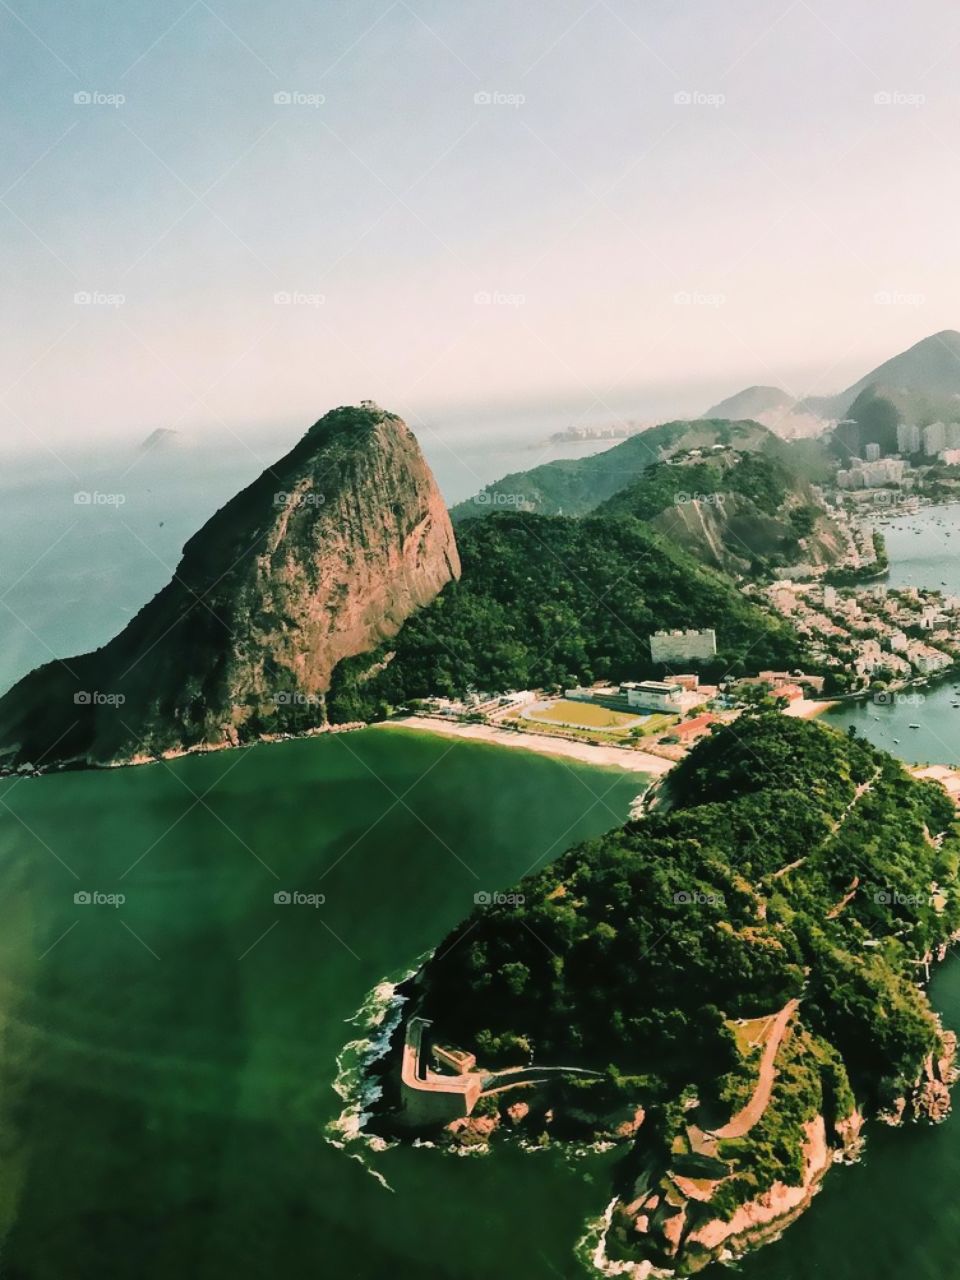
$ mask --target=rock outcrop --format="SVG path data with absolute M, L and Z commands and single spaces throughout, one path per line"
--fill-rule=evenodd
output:
M 375 648 L 396 634 L 410 614 L 433 599 L 461 571 L 452 529 L 441 495 L 412 433 L 399 418 L 366 403 L 362 408 L 339 408 L 320 419 L 291 451 L 217 512 L 187 544 L 172 581 L 109 643 L 97 652 L 40 666 L 0 699 L 0 766 L 6 771 L 125 763 L 319 727 L 325 720 L 324 697 L 337 662 Z

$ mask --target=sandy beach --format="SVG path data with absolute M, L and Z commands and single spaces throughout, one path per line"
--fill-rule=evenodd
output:
M 837 705 L 835 701 L 800 699 L 785 709 L 784 715 L 800 718 L 812 718 Z
M 485 724 L 464 724 L 423 717 L 407 717 L 371 726 L 379 728 L 402 728 L 434 733 L 444 736 L 528 750 L 542 754 L 573 759 L 584 763 L 605 767 L 615 767 L 652 776 L 661 776 L 673 768 L 674 762 L 642 751 L 608 746 L 595 746 L 566 739 L 528 733 L 503 730 Z

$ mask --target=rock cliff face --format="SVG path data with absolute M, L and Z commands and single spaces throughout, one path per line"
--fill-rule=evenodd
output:
M 398 417 L 367 405 L 334 410 L 315 424 L 294 449 L 214 515 L 187 544 L 173 579 L 111 643 L 93 653 L 39 667 L 0 699 L 0 766 L 5 770 L 121 763 L 208 746 L 233 745 L 272 733 L 298 731 L 324 724 L 324 698 L 334 666 L 342 659 L 368 651 L 395 635 L 410 614 L 433 599 L 461 568 L 445 505 L 412 433 Z

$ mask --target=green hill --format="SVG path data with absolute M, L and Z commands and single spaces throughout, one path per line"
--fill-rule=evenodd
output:
M 619 1168 L 619 1195 L 609 1244 L 616 1255 L 695 1272 L 719 1249 L 694 1235 L 704 1222 L 728 1222 L 738 1207 L 763 1196 L 777 1182 L 807 1189 L 829 1167 L 831 1150 L 847 1143 L 855 1101 L 869 1113 L 910 1098 L 917 1113 L 938 1114 L 947 1089 L 930 1064 L 951 1050 L 919 981 L 922 959 L 948 940 L 960 924 L 956 882 L 960 845 L 954 805 L 938 786 L 913 780 L 898 761 L 858 739 L 771 712 L 756 712 L 705 739 L 670 776 L 669 805 L 564 854 L 561 859 L 521 880 L 500 904 L 479 906 L 442 942 L 420 976 L 421 1011 L 444 1037 L 475 1052 L 483 1067 L 530 1063 L 593 1068 L 602 1079 L 572 1083 L 549 1098 L 553 1119 L 598 1114 L 609 1113 L 616 1101 L 647 1111 L 632 1154 Z M 728 1138 L 723 1129 L 759 1088 L 760 1049 L 750 1050 L 750 1037 L 770 1034 L 777 1023 L 767 1094 Z M 808 1144 L 818 1125 L 825 1141 L 818 1173 Z M 551 1112 L 532 1111 L 533 1133 L 551 1126 Z
M 502 513 L 461 525 L 456 536 L 463 570 L 460 582 L 449 584 L 434 603 L 408 619 L 396 640 L 372 655 L 341 663 L 335 671 L 327 704 L 332 720 L 374 719 L 411 699 L 435 694 L 460 695 L 472 688 L 491 692 L 608 678 L 619 679 L 661 674 L 650 662 L 648 636 L 661 628 L 712 627 L 717 631 L 719 656 L 704 675 L 798 665 L 801 652 L 794 631 L 747 600 L 727 577 L 704 566 L 636 519 L 546 517 L 525 513 Z
M 668 422 L 635 435 L 611 449 L 580 459 L 554 461 L 524 472 L 511 473 L 450 510 L 455 524 L 506 509 L 530 510 L 542 515 L 582 516 L 625 487 L 636 481 L 647 468 L 676 452 L 722 445 L 745 450 L 771 450 L 783 445 L 770 431 L 756 423 L 706 420 Z
M 733 573 L 763 574 L 776 567 L 803 562 L 830 564 L 839 556 L 843 545 L 842 535 L 811 486 L 787 463 L 768 453 L 713 450 L 704 460 L 682 456 L 649 467 L 635 483 L 617 493 L 596 509 L 597 516 L 631 515 L 648 523 L 703 562 Z

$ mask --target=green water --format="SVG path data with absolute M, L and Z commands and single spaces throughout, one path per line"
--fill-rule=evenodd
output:
M 348 1021 L 383 978 L 400 976 L 472 907 L 474 892 L 504 886 L 578 840 L 622 822 L 643 779 L 522 752 L 374 729 L 365 733 L 192 758 L 164 766 L 0 783 L 0 1280 L 302 1277 L 392 1280 L 585 1280 L 573 1250 L 586 1222 L 607 1204 L 614 1153 L 577 1160 L 502 1144 L 491 1156 L 462 1158 L 404 1145 L 373 1153 L 357 1142 L 338 1149 L 323 1136 L 345 1105 L 333 1090 L 340 1051 L 361 1032 Z M 782 1238 L 739 1264 L 744 1280 L 952 1280 L 960 1275 L 960 1118 L 892 1132 L 870 1124 L 862 1163 L 832 1172 L 810 1210 Z M 835 716 L 906 758 L 960 762 L 960 710 L 952 710 L 952 681 L 913 706 L 845 708 Z M 902 520 L 886 530 L 897 581 L 960 590 L 960 507 Z M 933 996 L 948 1025 L 960 1029 L 960 965 L 952 958 L 934 978 Z M 322 908 L 273 903 L 279 890 L 325 894 Z M 77 891 L 126 895 L 122 907 L 74 903 Z M 706 1280 L 731 1274 L 713 1267 Z
M 577 1275 L 572 1250 L 585 1217 L 602 1209 L 608 1194 L 601 1160 L 570 1167 L 558 1156 L 502 1150 L 493 1158 L 464 1158 L 400 1146 L 370 1157 L 359 1144 L 340 1151 L 323 1139 L 344 1104 L 332 1090 L 338 1051 L 358 1032 L 346 1022 L 381 978 L 400 974 L 472 908 L 475 891 L 507 886 L 534 863 L 623 821 L 644 779 L 521 752 L 387 729 L 229 752 L 143 768 L 6 782 L 0 788 L 0 1225 L 0 1275 L 11 1280 L 91 1280 L 95 1277 L 421 1277 Z M 324 906 L 274 904 L 280 890 L 326 895 Z M 74 903 L 76 891 L 126 895 L 121 906 Z

